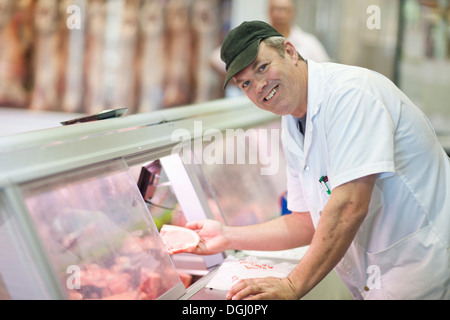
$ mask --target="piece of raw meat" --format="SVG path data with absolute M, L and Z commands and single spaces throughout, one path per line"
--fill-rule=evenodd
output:
M 164 293 L 163 288 L 164 288 L 163 283 L 163 279 L 161 278 L 161 274 L 155 271 L 148 269 L 142 268 L 140 277 L 141 279 L 141 283 L 138 289 L 139 295 L 139 300 L 153 300 L 157 298 Z
M 188 288 L 192 283 L 193 276 L 191 274 L 184 272 L 180 270 L 177 270 L 177 272 L 179 276 L 185 287 L 186 288 Z
M 162 239 L 166 246 L 170 254 L 174 254 L 182 252 L 188 252 L 193 249 L 199 244 L 200 238 L 196 232 L 192 230 L 187 228 L 170 225 L 163 225 L 160 232 Z

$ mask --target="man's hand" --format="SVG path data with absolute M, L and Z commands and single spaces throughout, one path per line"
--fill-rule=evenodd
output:
M 229 300 L 239 300 L 243 299 L 256 300 L 298 300 L 299 298 L 296 294 L 293 286 L 289 278 L 282 278 L 268 277 L 266 278 L 244 279 L 234 285 L 227 294 L 226 298 Z
M 225 233 L 226 227 L 218 221 L 210 220 L 202 220 L 188 223 L 184 226 L 197 232 L 200 237 L 200 242 L 194 250 L 189 252 L 194 254 L 205 255 L 216 254 L 228 249 L 228 240 Z

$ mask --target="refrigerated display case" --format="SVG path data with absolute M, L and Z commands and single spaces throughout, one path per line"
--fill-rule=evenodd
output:
M 72 299 L 155 299 L 162 296 L 167 292 L 180 290 L 180 279 L 160 238 L 156 228 L 137 189 L 135 181 L 122 158 L 104 163 L 20 184 L 15 191 L 24 201 L 22 209 L 27 212 L 30 226 L 26 233 L 40 242 L 40 247 L 54 273 L 56 280 L 53 290 L 57 294 L 62 294 Z M 8 261 L 8 253 L 4 252 L 2 257 L 6 257 L 5 270 L 15 271 L 15 264 Z M 27 297 L 25 292 L 20 291 L 16 294 L 25 294 L 23 298 Z
M 177 299 L 186 295 L 186 270 L 197 269 L 201 277 L 223 261 L 224 254 L 208 256 L 169 256 L 158 231 L 164 210 L 171 210 L 169 223 L 176 223 L 177 215 L 183 222 L 206 218 L 224 219 L 215 191 L 210 184 L 201 163 L 186 161 L 187 157 L 195 156 L 194 143 L 200 140 L 200 148 L 214 135 L 232 129 L 244 129 L 270 123 L 278 118 L 253 106 L 246 98 L 211 101 L 202 104 L 91 122 L 28 132 L 2 137 L 0 143 L 0 299 Z M 158 160 L 161 166 L 152 196 L 148 198 L 138 185 L 142 170 Z M 183 138 L 173 136 L 175 131 L 183 133 Z M 176 148 L 184 150 L 175 152 Z

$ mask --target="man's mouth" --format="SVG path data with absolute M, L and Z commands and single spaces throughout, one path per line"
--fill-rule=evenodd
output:
M 263 99 L 266 101 L 270 101 L 277 91 L 278 89 L 278 85 Z

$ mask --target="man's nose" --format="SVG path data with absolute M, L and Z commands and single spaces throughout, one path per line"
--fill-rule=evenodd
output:
M 264 79 L 259 79 L 254 81 L 256 81 L 256 93 L 260 94 L 261 93 L 263 92 L 267 84 L 267 81 Z

